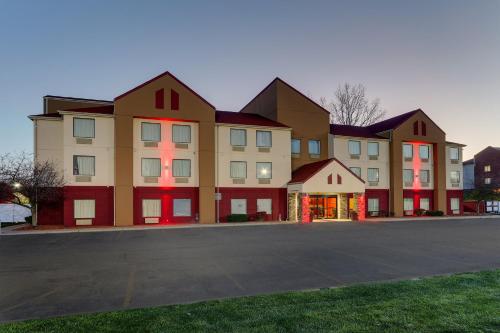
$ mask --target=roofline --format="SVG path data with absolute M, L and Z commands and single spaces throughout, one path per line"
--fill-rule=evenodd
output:
M 453 142 L 449 141 L 445 141 L 446 145 L 454 145 L 462 147 L 466 147 L 466 145 L 464 144 Z
M 59 110 L 58 113 L 63 115 L 67 114 L 68 115 L 90 115 L 98 117 L 114 117 L 114 114 L 110 113 L 97 113 L 91 112 L 75 111 L 63 110 Z
M 113 101 L 105 100 L 93 99 L 81 98 L 62 96 L 50 95 L 47 95 L 43 96 L 43 99 L 49 99 L 68 100 L 86 102 L 90 102 L 106 104 L 113 104 Z
M 166 71 L 162 73 L 143 83 L 129 90 L 114 98 L 114 102 L 145 86 L 163 77 L 168 75 L 170 76 L 179 83 L 204 102 L 214 109 L 216 108 L 209 102 L 184 83 L 171 73 L 168 71 Z
M 345 168 L 345 169 L 359 180 L 364 184 L 365 184 L 365 181 L 361 178 L 358 176 L 351 170 L 336 158 L 334 156 L 333 158 L 326 159 L 330 161 L 322 166 L 324 167 L 319 168 L 303 181 L 301 182 L 290 182 L 287 184 L 303 184 L 306 182 L 318 173 L 323 169 L 334 161 L 338 163 L 341 167 Z
M 260 125 L 252 124 L 231 123 L 224 122 L 219 122 L 215 121 L 216 126 L 220 126 L 239 127 L 253 128 L 255 127 L 259 128 L 263 128 L 279 130 L 284 130 L 291 131 L 292 129 L 291 127 L 283 126 Z
M 26 116 L 31 120 L 39 119 L 50 120 L 62 120 L 62 116 L 54 116 L 36 115 L 28 115 L 30 116 Z
M 406 114 L 413 113 L 409 118 L 401 123 L 397 126 L 384 131 L 378 132 L 376 133 L 382 133 L 390 130 L 394 130 L 398 128 L 407 121 L 411 119 L 413 116 L 419 112 L 421 112 L 439 129 L 443 134 L 447 134 L 446 133 L 443 129 L 438 126 L 436 122 L 430 117 L 420 108 L 407 112 L 401 114 L 387 119 L 381 121 L 368 126 L 369 127 L 374 126 L 385 121 L 387 121 L 393 118 L 395 118 Z
M 329 133 L 334 136 L 338 136 L 350 138 L 362 139 L 371 140 L 375 140 L 390 141 L 390 139 L 388 138 L 377 136 L 379 137 L 371 137 L 359 136 L 349 135 L 339 134 Z
M 292 86 L 277 76 L 275 79 L 274 79 L 263 89 L 253 98 L 244 106 L 241 108 L 239 112 L 240 112 L 249 105 L 255 100 L 263 93 L 275 82 L 279 81 L 281 82 L 311 102 L 317 106 L 322 110 L 327 113 L 330 114 L 330 112 L 321 106 L 316 102 L 309 97 L 305 95 L 297 89 Z

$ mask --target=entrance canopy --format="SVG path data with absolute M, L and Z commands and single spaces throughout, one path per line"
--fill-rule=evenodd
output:
M 288 193 L 365 193 L 365 182 L 339 161 L 334 158 L 330 159 L 324 160 L 304 165 L 293 172 L 291 181 L 288 184 Z

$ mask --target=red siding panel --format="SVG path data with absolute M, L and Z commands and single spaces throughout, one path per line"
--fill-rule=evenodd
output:
M 464 211 L 463 198 L 463 190 L 447 190 L 447 212 L 444 212 L 448 215 L 454 215 L 451 209 L 451 198 L 459 198 L 460 202 L 459 204 L 460 214 L 458 215 L 463 215 Z
M 99 226 L 113 226 L 114 218 L 114 187 L 98 186 L 66 186 L 64 189 L 64 225 L 68 227 L 77 226 L 74 217 L 74 200 L 83 199 L 95 199 L 95 217 L 92 222 L 92 225 Z
M 422 136 L 426 136 L 426 123 L 422 121 L 421 124 L 421 126 Z
M 180 103 L 179 98 L 180 100 L 179 95 L 175 90 L 171 89 L 171 110 L 179 110 L 179 105 Z
M 164 109 L 164 89 L 160 89 L 155 92 L 155 108 L 160 109 Z
M 429 206 L 430 210 L 434 210 L 434 190 L 403 190 L 403 198 L 413 198 L 414 210 L 419 209 L 420 207 L 420 198 L 428 198 L 429 200 Z
M 381 213 L 381 215 L 388 214 L 389 212 L 389 190 L 387 189 L 367 189 L 366 188 L 364 197 L 365 199 L 365 213 L 366 217 L 369 217 L 368 210 L 368 199 L 373 198 L 378 198 L 379 200 L 379 209 Z

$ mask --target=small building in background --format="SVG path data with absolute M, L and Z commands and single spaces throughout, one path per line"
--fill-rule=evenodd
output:
M 464 190 L 471 190 L 475 188 L 474 166 L 475 165 L 474 160 L 475 159 L 470 159 L 468 160 L 463 162 L 464 183 Z

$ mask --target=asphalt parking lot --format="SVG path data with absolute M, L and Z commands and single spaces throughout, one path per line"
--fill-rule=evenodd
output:
M 0 321 L 6 321 L 180 303 L 220 298 L 345 285 L 362 282 L 409 278 L 432 275 L 500 268 L 500 218 L 494 219 L 467 219 L 455 220 L 376 223 L 317 223 L 305 225 L 280 225 L 150 230 L 6 236 L 0 237 Z

